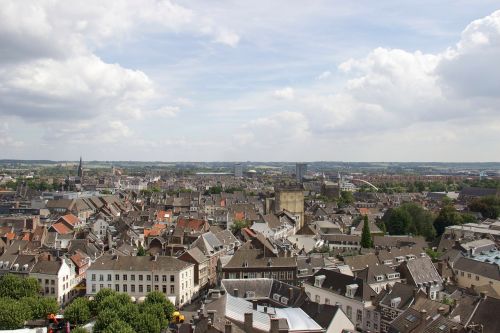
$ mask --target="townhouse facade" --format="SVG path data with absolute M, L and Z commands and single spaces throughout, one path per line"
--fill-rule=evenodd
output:
M 94 295 L 101 289 L 108 288 L 118 292 L 128 293 L 132 297 L 139 299 L 146 296 L 150 291 L 157 291 L 161 292 L 174 304 L 178 306 L 182 306 L 190 302 L 192 297 L 195 292 L 194 273 L 194 264 L 188 263 L 173 257 L 161 256 L 117 256 L 105 255 L 96 260 L 86 271 L 87 289 L 87 295 Z

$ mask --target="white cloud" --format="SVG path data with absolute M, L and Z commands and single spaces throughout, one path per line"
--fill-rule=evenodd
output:
M 290 87 L 284 87 L 286 88 L 279 89 L 274 91 L 273 95 L 278 98 L 283 99 L 290 100 L 294 98 L 294 89 Z
M 294 96 L 293 90 L 286 88 L 275 91 L 274 97 L 294 98 L 294 119 L 301 119 L 295 123 L 307 124 L 307 141 L 315 146 L 313 154 L 305 144 L 297 144 L 295 153 L 314 158 L 331 158 L 331 153 L 320 148 L 326 142 L 343 143 L 352 150 L 337 147 L 338 151 L 353 159 L 364 159 L 355 157 L 357 148 L 366 159 L 378 160 L 389 159 L 393 156 L 401 156 L 402 161 L 425 158 L 429 160 L 464 160 L 464 154 L 454 155 L 462 151 L 461 147 L 474 149 L 468 141 L 477 142 L 476 137 L 482 137 L 488 144 L 486 149 L 469 154 L 479 160 L 495 160 L 493 142 L 499 142 L 498 132 L 491 127 L 490 123 L 500 123 L 500 71 L 497 63 L 500 58 L 500 10 L 482 19 L 472 22 L 464 31 L 460 40 L 456 45 L 437 53 L 410 52 L 399 49 L 376 48 L 364 57 L 348 59 L 338 66 L 339 71 L 348 78 L 340 89 L 329 88 L 328 83 L 301 88 L 301 96 Z M 275 116 L 253 120 L 243 128 L 251 129 L 250 134 L 244 133 L 242 144 L 267 145 L 278 151 L 287 146 L 286 142 L 273 140 L 266 133 L 274 130 L 280 123 Z M 445 153 L 441 147 L 450 147 Z
M 46 131 L 43 138 L 52 142 L 56 140 L 70 140 L 76 142 L 92 141 L 98 138 L 106 142 L 114 142 L 123 137 L 130 137 L 133 133 L 126 123 L 131 120 L 141 120 L 147 114 L 163 117 L 175 117 L 181 109 L 174 104 L 185 105 L 193 104 L 187 98 L 170 101 L 174 106 L 158 108 L 157 104 L 165 104 L 168 94 L 160 90 L 143 71 L 128 68 L 116 63 L 108 63 L 97 55 L 101 47 L 121 43 L 142 34 L 153 33 L 183 33 L 198 36 L 205 36 L 214 41 L 234 47 L 239 43 L 239 35 L 192 10 L 168 0 L 147 0 L 139 2 L 120 0 L 75 2 L 59 0 L 42 0 L 35 2 L 4 0 L 0 12 L 0 115 L 15 116 L 28 122 L 43 123 Z
M 169 118 L 170 117 L 174 117 L 179 113 L 180 109 L 179 107 L 175 106 L 165 106 L 151 112 L 150 111 L 150 115 L 154 116 L 165 117 Z
M 325 71 L 321 73 L 317 78 L 319 80 L 323 80 L 328 78 L 331 77 L 332 74 L 331 71 Z
M 24 142 L 19 140 L 14 139 L 11 135 L 9 125 L 7 122 L 4 122 L 0 124 L 0 145 L 3 149 L 16 148 L 22 147 L 24 144 Z

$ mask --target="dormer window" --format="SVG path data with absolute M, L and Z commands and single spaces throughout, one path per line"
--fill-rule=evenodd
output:
M 316 287 L 320 287 L 321 288 L 323 283 L 326 278 L 326 276 L 324 275 L 317 275 L 319 276 L 315 276 L 315 282 L 314 286 Z
M 401 301 L 401 298 L 400 297 L 396 297 L 396 298 L 391 299 L 391 308 L 397 308 L 399 305 Z
M 354 298 L 355 293 L 356 295 L 356 290 L 357 290 L 359 286 L 356 284 L 351 284 L 346 286 L 346 294 L 345 296 L 350 298 Z
M 385 260 L 382 262 L 386 265 L 392 265 L 392 260 L 388 259 L 389 260 Z
M 379 275 L 375 276 L 376 281 L 383 281 L 384 277 L 383 275 Z
M 404 261 L 404 257 L 402 256 L 398 256 L 395 258 L 397 263 L 400 263 Z

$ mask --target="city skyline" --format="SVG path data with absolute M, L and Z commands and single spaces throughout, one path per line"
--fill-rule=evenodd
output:
M 243 4 L 227 1 L 210 4 L 200 1 L 151 1 L 140 2 L 115 1 L 75 3 L 58 1 L 43 1 L 33 4 L 17 1 L 2 1 L 0 12 L 0 159 L 76 160 L 81 154 L 87 160 L 188 161 L 444 161 L 448 162 L 499 161 L 495 154 L 500 148 L 500 78 L 497 61 L 500 56 L 500 14 L 498 2 L 409 1 L 404 3 L 392 1 L 346 3 L 338 1 L 314 1 L 306 6 L 299 1 Z

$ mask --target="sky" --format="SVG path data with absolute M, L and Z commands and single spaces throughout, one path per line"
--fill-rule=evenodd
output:
M 190 0 L 143 0 L 139 1 L 101 0 L 0 0 L 0 159 L 31 159 L 76 160 L 81 156 L 87 160 L 194 161 L 500 161 L 500 1 L 478 0 L 359 1 L 283 0 L 266 1 Z

